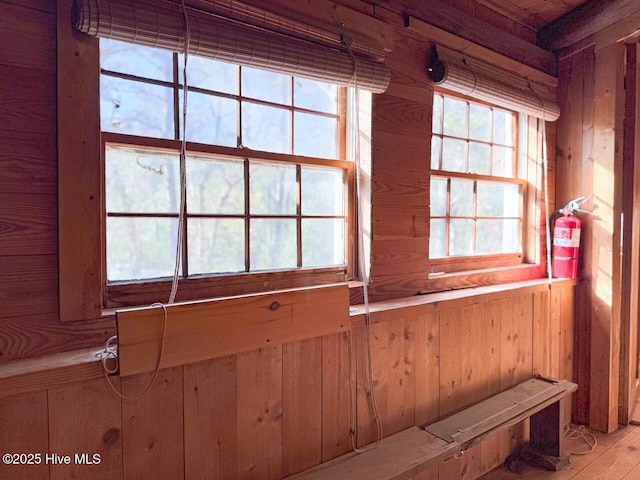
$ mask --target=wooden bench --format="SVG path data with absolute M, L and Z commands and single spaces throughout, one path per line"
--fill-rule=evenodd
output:
M 565 468 L 569 464 L 568 456 L 563 448 L 564 400 L 569 394 L 577 390 L 577 385 L 565 380 L 558 381 L 539 377 L 535 377 L 514 387 L 431 424 L 410 428 L 383 439 L 379 447 L 360 454 L 350 453 L 287 478 L 291 480 L 328 480 L 332 479 L 351 480 L 367 479 L 376 480 L 396 480 L 407 479 L 442 461 L 460 454 L 489 435 L 507 428 L 530 417 L 530 443 L 523 453 L 526 458 L 540 465 L 553 470 Z

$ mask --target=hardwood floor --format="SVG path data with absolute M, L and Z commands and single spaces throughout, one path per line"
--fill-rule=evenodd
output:
M 640 426 L 631 425 L 623 427 L 609 435 L 593 432 L 597 440 L 597 444 L 593 452 L 583 455 L 571 454 L 571 466 L 565 470 L 557 472 L 551 472 L 518 463 L 516 472 L 511 471 L 504 465 L 482 476 L 480 480 L 569 480 L 640 480 Z M 590 448 L 582 439 L 568 438 L 566 445 L 569 452 L 584 452 Z

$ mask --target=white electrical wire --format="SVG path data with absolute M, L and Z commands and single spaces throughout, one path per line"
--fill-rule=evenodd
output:
M 363 283 L 363 291 L 365 314 L 366 348 L 367 352 L 367 383 L 364 390 L 367 395 L 369 411 L 376 427 L 376 442 L 367 448 L 359 448 L 356 444 L 357 412 L 357 400 L 353 396 L 352 388 L 350 386 L 350 429 L 349 433 L 352 449 L 358 454 L 378 447 L 382 441 L 383 435 L 382 421 L 375 395 L 375 388 L 373 379 L 372 362 L 371 328 L 368 292 L 368 275 L 366 267 L 364 246 L 363 205 L 361 198 L 361 171 L 359 111 L 359 92 L 357 80 L 357 63 L 351 47 L 351 39 L 344 31 L 344 22 L 343 24 L 342 42 L 347 48 L 353 64 L 353 71 L 352 82 L 354 86 L 354 100 L 353 107 L 354 129 L 356 133 L 354 142 L 356 197 L 358 201 L 358 216 L 357 220 L 358 230 L 358 264 L 360 276 Z M 352 344 L 353 340 L 350 334 L 349 341 L 349 371 L 350 379 L 352 374 L 351 361 Z M 351 379 L 350 384 L 354 384 Z
M 593 452 L 597 445 L 597 439 L 595 435 L 588 431 L 584 425 L 579 426 L 567 424 L 565 424 L 563 428 L 563 432 L 564 438 L 569 439 L 581 439 L 587 444 L 588 448 L 587 450 L 575 452 L 568 452 L 572 455 L 586 455 Z
M 182 259 L 182 251 L 184 240 L 184 225 L 186 210 L 186 137 L 188 88 L 187 83 L 187 64 L 189 52 L 189 46 L 191 35 L 185 0 L 182 0 L 182 5 L 185 27 L 183 67 L 183 110 L 182 114 L 183 120 L 183 127 L 181 131 L 180 170 L 180 204 L 175 263 L 173 276 L 168 304 L 174 303 L 178 287 L 180 267 Z M 141 400 L 151 389 L 156 382 L 161 365 L 164 351 L 166 327 L 168 318 L 168 313 L 166 305 L 161 303 L 153 303 L 151 307 L 161 307 L 163 311 L 163 320 L 161 334 L 160 349 L 157 363 L 153 373 L 151 381 L 142 393 L 136 396 L 127 396 L 118 391 L 110 380 L 108 375 L 117 373 L 118 369 L 117 336 L 112 336 L 106 341 L 104 351 L 99 353 L 102 363 L 104 376 L 112 391 L 120 398 L 131 401 Z M 108 367 L 108 362 L 111 358 L 114 363 L 113 367 Z

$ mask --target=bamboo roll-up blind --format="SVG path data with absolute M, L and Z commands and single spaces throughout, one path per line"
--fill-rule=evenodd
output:
M 382 62 L 358 55 L 351 56 L 348 52 L 291 37 L 218 16 L 193 8 L 187 8 L 190 35 L 189 53 L 222 61 L 342 85 L 352 85 L 380 94 L 387 88 L 389 81 L 389 70 Z M 156 0 L 74 0 L 74 25 L 80 31 L 94 36 L 119 40 L 181 52 L 185 50 L 185 24 L 182 5 L 168 1 Z
M 543 87 L 512 73 L 474 59 L 444 47 L 437 46 L 437 58 L 429 70 L 431 77 L 436 84 L 458 93 L 530 115 L 549 121 L 556 121 L 560 114 L 560 109 L 552 95 Z

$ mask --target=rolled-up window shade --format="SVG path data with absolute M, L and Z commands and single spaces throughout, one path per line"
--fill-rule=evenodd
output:
M 436 52 L 438 56 L 429 69 L 432 80 L 437 84 L 447 89 L 467 96 L 550 121 L 556 121 L 560 114 L 560 110 L 554 98 L 541 86 L 535 84 L 524 78 L 509 72 L 487 64 L 446 48 L 438 46 Z
M 193 8 L 187 8 L 190 35 L 189 53 L 222 61 L 342 85 L 352 85 L 380 94 L 387 88 L 389 81 L 389 70 L 382 62 L 358 55 L 351 56 L 348 52 L 262 29 L 221 17 Z M 74 24 L 76 29 L 90 35 L 167 49 L 176 52 L 184 52 L 185 28 L 182 6 L 168 1 L 120 0 L 74 0 Z

